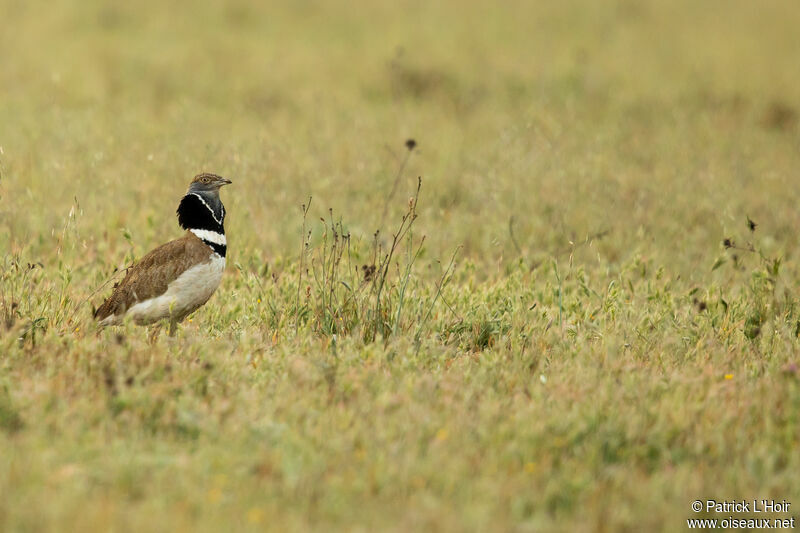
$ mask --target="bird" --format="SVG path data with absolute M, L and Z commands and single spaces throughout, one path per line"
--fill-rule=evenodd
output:
M 130 267 L 121 282 L 115 284 L 113 292 L 93 314 L 101 326 L 120 325 L 127 319 L 132 319 L 136 325 L 147 325 L 169 319 L 169 335 L 174 336 L 178 323 L 207 302 L 219 285 L 225 268 L 227 245 L 224 227 L 226 212 L 219 194 L 221 187 L 233 183 L 229 179 L 210 173 L 201 173 L 192 180 L 176 211 L 179 225 L 187 231 L 183 236 L 160 246 L 151 251 Z

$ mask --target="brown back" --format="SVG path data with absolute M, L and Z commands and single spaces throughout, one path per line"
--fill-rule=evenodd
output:
M 116 285 L 112 294 L 95 312 L 95 319 L 102 320 L 110 316 L 123 314 L 137 303 L 160 295 L 166 292 L 168 285 L 189 268 L 207 260 L 214 251 L 188 230 L 184 236 L 160 246 L 149 253 L 131 267 L 122 281 Z

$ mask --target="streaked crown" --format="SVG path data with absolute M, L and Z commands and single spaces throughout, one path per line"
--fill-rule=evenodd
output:
M 211 192 L 218 191 L 222 186 L 233 183 L 231 181 L 218 175 L 211 173 L 201 173 L 194 177 L 194 178 L 190 184 L 188 192 L 190 193 L 195 192 L 197 193 L 202 192 Z

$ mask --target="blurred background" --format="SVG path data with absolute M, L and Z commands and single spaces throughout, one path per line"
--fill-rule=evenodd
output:
M 418 141 L 389 208 L 391 224 L 404 211 L 419 174 L 423 179 L 419 225 L 433 257 L 443 257 L 462 244 L 466 258 L 499 268 L 522 257 L 531 262 L 599 232 L 610 231 L 583 260 L 606 267 L 642 253 L 686 276 L 711 264 L 724 236 L 743 231 L 747 214 L 759 223 L 769 252 L 797 253 L 800 80 L 800 12 L 792 1 L 573 1 L 561 2 L 383 1 L 348 3 L 321 1 L 273 2 L 31 2 L 1 1 L 0 70 L 1 247 L 9 249 L 48 247 L 76 200 L 84 214 L 79 229 L 88 253 L 117 254 L 124 228 L 133 231 L 139 253 L 177 233 L 172 213 L 191 176 L 211 170 L 235 181 L 225 192 L 232 256 L 254 248 L 276 257 L 296 254 L 301 221 L 300 205 L 313 195 L 312 220 L 334 209 L 356 238 L 369 239 L 377 227 L 409 137 Z
M 0 531 L 359 530 L 416 531 L 673 531 L 683 527 L 694 498 L 771 498 L 798 502 L 800 375 L 800 315 L 797 307 L 800 145 L 800 11 L 797 0 L 428 1 L 134 2 L 0 1 Z M 205 170 L 234 180 L 222 193 L 227 210 L 228 267 L 219 292 L 169 340 L 130 325 L 98 332 L 89 312 L 109 292 L 112 272 L 180 233 L 173 213 L 191 178 Z M 388 240 L 415 193 L 418 175 L 423 181 L 413 235 L 400 246 L 383 292 L 363 278 L 375 229 Z M 351 277 L 321 275 L 333 257 L 331 241 L 319 242 L 331 208 L 363 255 L 335 264 Z M 302 206 L 310 198 L 311 250 L 300 263 Z M 406 266 L 423 234 L 428 238 L 414 269 Z

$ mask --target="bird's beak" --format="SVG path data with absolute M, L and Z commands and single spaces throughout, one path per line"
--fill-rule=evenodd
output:
M 231 180 L 224 178 L 220 178 L 218 182 L 220 187 L 224 186 L 225 185 L 231 184 L 232 182 Z

